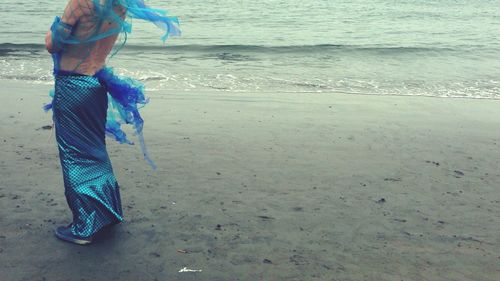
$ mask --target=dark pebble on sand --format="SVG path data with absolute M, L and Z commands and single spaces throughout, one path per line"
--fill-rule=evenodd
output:
M 222 230 L 221 226 L 222 227 L 220 224 L 217 224 L 216 228 L 214 229 L 217 230 Z
M 384 198 L 382 198 L 378 200 L 377 199 L 376 203 L 385 203 L 386 201 L 386 199 Z
M 270 220 L 275 219 L 273 217 L 265 216 L 266 215 L 257 216 L 263 220 Z
M 263 262 L 264 263 L 268 264 L 272 264 L 272 261 L 268 259 L 264 259 Z
M 385 178 L 384 181 L 389 181 L 396 182 L 401 181 L 401 178 Z
M 455 175 L 456 178 L 460 178 L 460 177 L 464 176 L 464 173 L 458 170 L 456 170 L 454 171 Z
M 157 257 L 157 258 L 161 256 L 159 253 L 155 252 L 151 252 L 149 255 L 153 257 Z

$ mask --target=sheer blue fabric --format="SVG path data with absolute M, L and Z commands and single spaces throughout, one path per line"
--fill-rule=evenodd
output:
M 104 68 L 94 75 L 106 86 L 108 93 L 111 97 L 108 108 L 106 127 L 106 133 L 120 143 L 134 144 L 127 137 L 121 128 L 121 124 L 133 124 L 137 136 L 145 159 L 152 168 L 156 170 L 156 166 L 152 160 L 146 148 L 143 133 L 142 134 L 144 122 L 139 112 L 139 108 L 147 104 L 149 100 L 145 98 L 144 91 L 144 85 L 138 81 L 128 77 L 120 77 L 114 74 L 111 68 Z
M 52 27 L 52 41 L 64 44 L 78 44 L 94 42 L 112 35 L 120 33 L 131 33 L 132 29 L 132 25 L 126 20 L 131 19 L 139 19 L 151 22 L 164 31 L 165 33 L 161 38 L 164 42 L 170 36 L 180 36 L 181 32 L 179 26 L 179 21 L 177 17 L 173 17 L 167 16 L 167 10 L 151 8 L 145 4 L 143 0 L 106 0 L 102 2 L 98 0 L 91 0 L 91 6 L 87 3 L 85 8 L 82 1 L 80 9 L 92 9 L 95 14 L 95 31 L 85 35 L 79 35 L 70 33 L 68 34 L 67 30 L 72 28 L 72 26 L 61 22 L 57 16 Z M 104 32 L 100 32 L 100 28 L 105 20 L 114 24 L 115 27 Z M 124 18 L 114 10 L 115 5 L 123 7 L 126 12 L 126 17 Z
M 126 35 L 132 32 L 132 26 L 127 20 L 132 19 L 141 19 L 152 23 L 164 31 L 164 35 L 160 38 L 164 41 L 170 36 L 180 36 L 179 21 L 176 17 L 170 17 L 165 10 L 150 8 L 141 0 L 69 0 L 74 2 L 72 8 L 75 13 L 85 14 L 91 11 L 93 20 L 84 22 L 90 27 L 90 31 L 83 34 L 75 33 L 72 25 L 62 22 L 60 17 L 56 17 L 51 27 L 53 47 L 58 51 L 52 54 L 55 76 L 68 71 L 62 71 L 60 67 L 61 56 L 65 51 L 65 46 L 72 44 L 85 47 L 85 51 L 81 51 L 81 61 L 85 60 L 87 54 L 92 51 L 95 42 L 113 35 L 124 34 L 126 43 Z M 142 133 L 144 122 L 139 112 L 140 108 L 149 102 L 144 93 L 144 85 L 138 81 L 131 78 L 116 76 L 111 68 L 103 68 L 94 75 L 106 88 L 109 96 L 106 126 L 106 133 L 120 143 L 134 144 L 127 137 L 121 127 L 122 124 L 132 124 L 136 134 L 145 159 L 152 168 L 156 168 L 147 151 Z M 52 102 L 44 106 L 45 111 L 52 109 Z M 103 28 L 104 23 L 112 28 Z M 54 97 L 54 93 L 52 90 L 49 96 Z M 79 65 L 74 65 L 76 70 Z M 118 12 L 123 10 L 125 14 Z

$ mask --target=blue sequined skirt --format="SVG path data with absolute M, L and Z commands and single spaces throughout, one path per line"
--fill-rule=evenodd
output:
M 55 92 L 52 105 L 56 136 L 62 169 L 67 202 L 73 214 L 72 233 L 81 237 L 87 237 L 91 236 L 105 226 L 123 221 L 119 187 L 114 175 L 105 142 L 106 118 L 108 103 L 107 87 L 97 77 L 71 74 L 60 74 L 55 76 Z

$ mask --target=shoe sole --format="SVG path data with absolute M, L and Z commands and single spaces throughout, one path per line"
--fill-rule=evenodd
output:
M 71 238 L 61 235 L 57 232 L 55 232 L 55 236 L 60 239 L 67 242 L 73 243 L 79 245 L 87 245 L 93 242 L 91 241 L 93 240 L 85 240 L 81 239 Z

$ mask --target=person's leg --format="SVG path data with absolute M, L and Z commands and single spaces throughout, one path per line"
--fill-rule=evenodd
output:
M 119 187 L 113 173 L 105 143 L 105 128 L 107 105 L 107 94 L 105 89 L 96 78 L 89 76 L 64 76 L 56 78 L 56 89 L 54 99 L 54 119 L 56 134 L 64 180 L 66 198 L 73 215 L 73 223 L 68 227 L 56 230 L 56 236 L 71 235 L 81 240 L 89 239 L 104 226 L 117 223 L 123 220 Z

